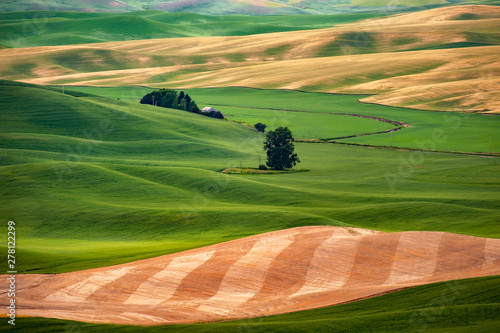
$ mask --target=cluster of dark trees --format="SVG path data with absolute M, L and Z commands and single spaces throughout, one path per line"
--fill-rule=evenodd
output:
M 161 90 L 156 90 L 143 96 L 140 102 L 142 104 L 149 104 L 163 107 L 167 108 L 171 108 L 189 111 L 195 113 L 199 113 L 200 111 L 195 102 L 190 96 L 182 91 L 179 93 L 172 89 L 159 89 Z
M 187 94 L 182 91 L 179 93 L 172 89 L 160 89 L 144 95 L 140 101 L 141 104 L 147 104 L 169 108 L 183 110 L 215 118 L 223 119 L 224 118 L 221 112 L 217 111 L 207 112 L 202 112 L 198 107 L 195 101 Z

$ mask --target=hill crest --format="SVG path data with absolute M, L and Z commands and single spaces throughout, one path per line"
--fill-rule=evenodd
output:
M 183 88 L 237 86 L 358 94 L 379 94 L 366 102 L 428 110 L 480 112 L 499 112 L 498 78 L 492 74 L 499 69 L 496 56 L 500 42 L 496 28 L 500 22 L 500 7 L 486 6 L 456 6 L 363 21 L 322 29 L 227 37 L 201 37 L 146 40 L 0 50 L 0 74 L 2 78 L 39 84 L 112 85 L 143 85 L 159 87 L 174 86 Z M 294 70 L 308 67 L 308 71 Z
M 189 1 L 179 0 L 164 0 L 152 2 L 144 0 L 132 1 L 84 1 L 70 0 L 63 3 L 44 0 L 35 1 L 23 0 L 14 2 L 1 2 L 0 11 L 55 10 L 92 12 L 123 12 L 153 10 L 159 10 L 173 12 L 187 12 L 214 15 L 243 14 L 252 15 L 329 14 L 355 12 L 398 11 L 419 10 L 442 6 L 470 4 L 495 4 L 490 0 L 445 0 L 429 0 L 417 2 L 406 0 L 396 2 L 385 0 L 337 0 L 319 1 L 297 0 L 292 1 L 286 0 L 193 0 Z

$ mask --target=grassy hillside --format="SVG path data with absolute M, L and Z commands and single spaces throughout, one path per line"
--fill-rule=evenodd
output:
M 499 238 L 497 159 L 435 154 L 417 155 L 413 153 L 324 144 L 295 143 L 301 162 L 298 166 L 310 172 L 278 175 L 222 175 L 218 171 L 233 166 L 257 166 L 264 136 L 241 125 L 178 111 L 143 105 L 126 98 L 76 97 L 35 87 L 3 82 L 1 88 L 1 111 L 0 189 L 3 202 L 0 212 L 1 219 L 15 221 L 19 235 L 16 250 L 19 272 L 60 272 L 100 266 L 174 252 L 268 231 L 304 225 L 348 225 L 387 231 L 420 230 L 438 230 Z M 200 91 L 190 91 L 190 95 L 201 104 L 209 98 Z M 269 100 L 273 92 L 264 92 L 256 101 Z M 289 100 L 279 92 L 274 92 L 276 102 Z M 410 167 L 402 163 L 418 157 L 418 161 Z M 328 103 L 335 103 L 335 95 L 323 95 L 332 98 Z
M 135 332 L 139 330 L 143 332 L 233 332 L 240 331 L 263 332 L 384 332 L 419 331 L 432 332 L 494 332 L 500 323 L 499 310 L 500 310 L 498 285 L 500 277 L 487 277 L 483 278 L 460 280 L 417 287 L 362 301 L 326 308 L 275 316 L 220 323 L 142 327 L 92 324 L 51 319 L 33 318 L 20 318 L 14 327 L 8 327 L 4 320 L 2 328 L 14 332 L 66 332 L 71 329 L 81 332 Z
M 228 119 L 254 124 L 260 122 L 267 124 L 271 130 L 281 126 L 288 126 L 297 138 L 316 139 L 324 139 L 364 133 L 370 133 L 396 128 L 392 125 L 372 120 L 345 116 L 332 115 L 332 113 L 349 114 L 357 114 L 408 123 L 410 127 L 392 133 L 364 136 L 338 141 L 389 146 L 392 141 L 393 147 L 399 147 L 471 152 L 489 152 L 489 138 L 491 137 L 492 153 L 500 153 L 500 137 L 497 130 L 500 125 L 500 117 L 459 113 L 451 114 L 395 108 L 378 105 L 362 104 L 358 100 L 364 100 L 367 95 L 338 95 L 318 93 L 307 93 L 295 91 L 265 90 L 242 88 L 212 88 L 208 89 L 191 89 L 185 90 L 192 96 L 197 96 L 196 100 L 200 105 L 214 106 L 226 114 Z M 109 97 L 132 100 L 140 98 L 151 90 L 143 87 L 70 87 L 76 91 Z M 281 108 L 290 111 L 280 111 Z
M 500 113 L 498 64 L 500 13 L 498 7 L 454 6 L 378 19 L 390 10 L 409 11 L 430 7 L 452 5 L 458 1 L 400 1 L 398 8 L 377 0 L 352 0 L 352 7 L 338 6 L 339 1 L 261 1 L 262 7 L 250 6 L 244 1 L 151 2 L 154 10 L 131 12 L 144 2 L 84 2 L 87 8 L 106 12 L 110 6 L 126 13 L 42 11 L 45 5 L 42 0 L 16 3 L 38 11 L 0 13 L 0 78 L 55 86 L 48 87 L 0 79 L 0 220 L 17 222 L 16 267 L 19 273 L 59 273 L 120 263 L 186 250 L 259 233 L 298 226 L 327 225 L 360 227 L 390 232 L 413 230 L 445 231 L 484 237 L 500 237 L 499 166 L 500 141 L 498 116 L 474 113 Z M 488 332 L 498 328 L 498 276 L 416 288 L 356 303 L 281 316 L 233 322 L 148 328 L 152 331 L 312 331 L 381 332 L 424 329 L 431 332 Z M 270 130 L 283 125 L 290 127 L 296 138 L 321 139 L 383 131 L 395 126 L 349 113 L 404 122 L 411 126 L 395 132 L 337 140 L 351 145 L 295 142 L 304 172 L 272 175 L 226 175 L 219 172 L 229 167 L 256 167 L 265 156 L 261 146 L 265 135 L 241 124 L 137 103 L 151 87 L 175 87 L 188 92 L 200 107 L 212 105 L 225 113 L 228 120 L 252 124 L 264 121 Z M 20 318 L 14 330 L 47 332 L 68 331 L 137 331 L 137 327 L 97 325 L 35 318 Z M 321 13 L 324 4 L 334 12 L 364 12 L 355 14 L 271 16 L 212 16 L 181 12 L 266 14 L 275 13 Z M 488 153 L 492 156 L 405 151 L 399 148 Z M 371 149 L 362 145 L 392 145 L 394 149 Z M 493 1 L 462 1 L 468 4 L 497 4 Z M 458 111 L 452 114 L 412 109 Z M 13 3 L 5 2 L 0 7 L 9 11 Z M 349 93 L 354 95 L 336 95 L 317 92 Z
M 240 86 L 358 94 L 378 94 L 364 99 L 364 102 L 429 110 L 499 113 L 500 101 L 496 87 L 500 80 L 493 74 L 498 70 L 499 32 L 500 8 L 489 6 L 457 6 L 339 25 L 333 28 L 228 37 L 200 37 L 144 40 L 49 47 L 0 50 L 0 77 L 39 84 L 69 84 L 106 86 L 136 84 L 160 87 L 173 86 L 187 88 Z M 132 20 L 145 19 L 140 16 L 130 16 Z M 230 26 L 236 28 L 240 25 L 233 21 Z M 98 20 L 111 20 L 107 17 Z
M 156 10 L 125 13 L 90 13 L 50 11 L 52 12 L 34 11 L 0 13 L 0 43 L 10 47 L 25 47 L 91 43 L 115 41 L 168 38 L 210 36 L 241 36 L 266 33 L 315 29 L 324 28 L 365 19 L 383 16 L 385 14 L 371 13 L 324 15 L 303 15 L 269 16 L 264 17 L 239 15 L 223 16 L 212 16 L 188 13 L 168 13 Z

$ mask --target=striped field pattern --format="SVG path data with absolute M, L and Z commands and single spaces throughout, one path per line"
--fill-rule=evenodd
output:
M 189 251 L 109 267 L 52 275 L 18 275 L 16 299 L 18 315 L 78 320 L 87 322 L 150 325 L 174 323 L 187 323 L 262 316 L 327 306 L 366 298 L 413 286 L 440 281 L 500 274 L 500 240 L 483 238 L 440 232 L 408 232 L 386 233 L 362 229 L 318 226 L 295 228 L 267 233 Z M 1 293 L 2 313 L 6 311 L 3 305 L 8 301 L 6 293 Z M 1 291 L 8 289 L 3 275 L 0 284 Z
M 158 88 L 172 87 L 185 89 L 196 88 L 237 86 L 268 89 L 286 89 L 347 94 L 368 94 L 373 96 L 364 98 L 363 102 L 425 110 L 500 113 L 499 76 L 500 67 L 498 59 L 500 48 L 499 30 L 500 24 L 500 7 L 476 5 L 447 7 L 371 19 L 319 29 L 256 34 L 252 35 L 145 39 L 96 43 L 0 49 L 0 78 L 36 84 L 106 86 L 143 85 Z M 475 19 L 461 19 L 464 15 Z

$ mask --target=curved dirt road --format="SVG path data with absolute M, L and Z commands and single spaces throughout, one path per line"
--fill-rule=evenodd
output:
M 354 117 L 365 118 L 391 124 L 395 126 L 395 128 L 388 130 L 375 132 L 363 133 L 352 135 L 339 137 L 335 137 L 324 139 L 325 140 L 337 140 L 370 135 L 389 133 L 397 131 L 403 128 L 406 128 L 411 126 L 410 124 L 403 122 L 396 121 L 384 118 L 366 115 L 347 113 L 324 112 L 314 111 L 299 110 L 283 109 L 269 108 L 255 107 L 241 106 L 218 104 L 211 104 L 217 106 L 227 106 L 241 108 L 253 109 L 266 110 L 279 111 L 290 112 L 309 113 L 313 113 L 334 115 L 349 116 Z

